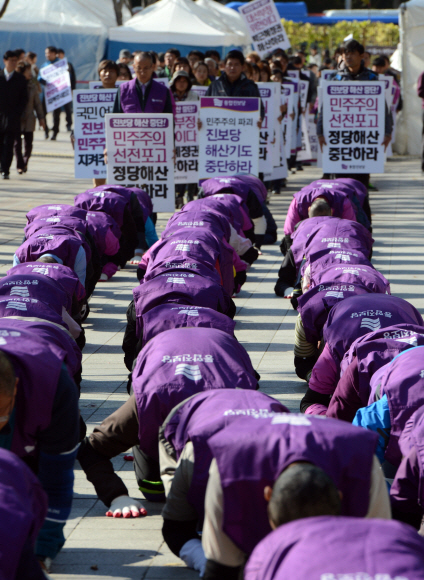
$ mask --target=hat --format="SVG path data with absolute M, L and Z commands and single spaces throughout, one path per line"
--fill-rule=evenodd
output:
M 132 58 L 132 54 L 131 53 L 128 49 L 122 49 L 119 54 L 119 58 Z
M 180 70 L 175 72 L 169 84 L 171 88 L 175 83 L 178 78 L 182 77 L 187 79 L 188 81 L 188 89 L 186 90 L 190 90 L 192 86 L 192 81 L 190 76 L 187 72 L 183 70 Z

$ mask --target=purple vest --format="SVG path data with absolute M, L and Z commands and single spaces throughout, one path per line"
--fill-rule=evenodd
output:
M 182 271 L 174 271 L 161 274 L 141 284 L 133 290 L 134 302 L 137 322 L 136 326 L 138 339 L 141 335 L 141 320 L 144 314 L 157 306 L 169 303 L 176 305 L 200 306 L 226 312 L 227 302 L 222 286 L 206 278 L 190 272 Z
M 148 98 L 143 112 L 136 86 L 136 79 L 131 80 L 119 86 L 121 108 L 124 113 L 163 113 L 169 91 L 165 86 L 157 82 L 152 79 Z
M 407 422 L 415 411 L 424 404 L 424 383 L 423 360 L 424 346 L 417 346 L 401 353 L 389 363 L 381 380 L 380 392 L 379 396 L 386 394 L 390 410 L 391 426 L 389 442 L 386 449 L 385 457 L 389 462 L 398 467 L 402 459 L 402 455 L 399 445 L 399 438 Z
M 297 204 L 297 209 L 301 220 L 308 219 L 308 209 L 316 198 L 320 197 L 324 197 L 332 209 L 332 216 L 341 218 L 343 213 L 343 207 L 347 196 L 339 190 L 315 188 L 311 187 L 309 188 L 305 188 L 294 194 Z
M 414 446 L 418 452 L 420 460 L 420 464 L 424 466 L 424 410 L 424 406 L 422 406 L 415 411 L 406 424 L 399 439 L 399 446 L 403 457 L 406 457 Z M 424 498 L 424 489 L 423 487 L 421 496 Z M 421 498 L 422 506 L 424 503 Z
M 315 344 L 322 338 L 322 330 L 327 320 L 328 314 L 335 304 L 353 296 L 368 294 L 372 292 L 358 281 L 356 284 L 348 284 L 333 282 L 323 283 L 311 289 L 298 298 L 298 307 L 297 309 L 300 314 L 305 333 L 305 336 L 308 342 Z
M 249 185 L 250 189 L 254 192 L 260 202 L 261 203 L 265 203 L 267 198 L 267 189 L 261 179 L 251 174 L 237 174 L 238 181 L 239 180 L 248 185 Z
M 215 328 L 234 336 L 235 321 L 211 308 L 200 306 L 190 306 L 186 305 L 180 306 L 171 303 L 167 303 L 155 307 L 142 315 L 143 327 L 143 346 L 150 340 L 162 332 L 176 328 L 197 327 Z
M 424 326 L 423 319 L 414 306 L 400 298 L 385 294 L 369 294 L 362 296 L 356 296 L 342 301 L 335 305 L 330 312 L 323 333 L 324 339 L 339 370 L 344 355 L 356 339 L 364 335 L 390 326 L 406 323 Z
M 326 192 L 335 191 L 343 194 L 347 197 L 352 200 L 355 195 L 360 199 L 362 199 L 361 206 L 363 202 L 363 189 L 354 185 L 354 181 L 356 184 L 360 183 L 356 180 L 352 179 L 340 179 L 330 180 L 322 179 L 314 181 L 307 186 L 301 189 L 302 191 L 314 188 L 320 189 L 323 194 Z M 366 187 L 361 185 L 367 193 Z M 357 195 L 359 190 L 359 196 Z
M 323 469 L 342 493 L 342 514 L 363 518 L 368 512 L 372 463 L 378 437 L 375 433 L 340 421 L 307 415 L 282 414 L 273 418 L 241 418 L 209 439 L 208 444 L 217 463 L 221 481 L 224 501 L 223 530 L 242 551 L 249 555 L 262 538 L 271 531 L 267 513 L 267 504 L 264 498 L 264 489 L 267 485 L 272 487 L 279 476 L 291 463 L 298 461 L 309 462 Z
M 11 451 L 22 458 L 37 455 L 37 449 L 39 432 L 45 430 L 50 423 L 54 399 L 61 368 L 65 358 L 65 352 L 40 337 L 38 333 L 27 331 L 25 322 L 14 320 L 0 319 L 0 350 L 6 354 L 14 367 L 15 373 L 19 380 L 15 405 L 15 423 Z
M 328 216 L 319 216 L 317 217 L 309 218 L 303 221 L 298 224 L 295 231 L 292 235 L 293 242 L 291 248 L 297 269 L 299 269 L 300 266 L 305 253 L 305 246 L 310 236 L 314 234 L 314 232 L 324 225 L 329 220 L 335 219 Z
M 70 314 L 72 309 L 72 303 L 74 296 L 77 301 L 81 301 L 85 295 L 85 290 L 74 271 L 70 268 L 64 265 L 59 264 L 35 262 L 21 263 L 7 271 L 7 276 L 20 275 L 25 277 L 28 275 L 44 276 L 53 280 L 60 285 L 62 289 L 66 292 L 68 299 L 66 309 Z
M 123 196 L 108 190 L 99 190 L 97 189 L 89 190 L 74 197 L 74 201 L 75 205 L 89 211 L 96 211 L 103 212 L 111 216 L 121 229 L 123 224 L 124 212 L 128 202 L 126 200 Z
M 37 219 L 43 218 L 51 216 L 73 216 L 80 219 L 85 220 L 85 212 L 83 209 L 73 206 L 65 204 L 47 204 L 45 205 L 37 206 L 29 211 L 26 215 L 29 224 L 30 223 Z
M 358 180 L 351 178 L 338 178 L 335 180 L 337 184 L 342 184 L 346 185 L 354 190 L 357 197 L 359 201 L 361 206 L 363 206 L 364 201 L 368 195 L 368 190 L 366 186 Z
M 51 279 L 41 275 L 28 272 L 20 274 L 18 273 L 10 275 L 0 279 L 0 297 L 8 297 L 27 299 L 25 300 L 35 299 L 45 303 L 62 318 L 62 307 L 67 308 L 68 302 L 68 296 L 61 286 Z
M 205 263 L 189 259 L 181 255 L 173 255 L 166 258 L 163 261 L 158 258 L 149 261 L 143 282 L 150 280 L 163 273 L 177 271 L 185 271 L 195 273 L 221 285 L 222 285 L 221 276 L 213 263 Z
M 334 264 L 324 269 L 317 267 L 313 269 L 311 264 L 311 287 L 330 282 L 337 282 L 345 284 L 360 284 L 369 290 L 369 292 L 380 293 L 390 293 L 390 285 L 386 278 L 371 265 L 356 265 Z M 323 264 L 319 260 L 319 265 Z
M 50 217 L 38 218 L 27 224 L 24 230 L 25 237 L 27 239 L 40 230 L 47 227 L 49 228 L 56 227 L 64 227 L 77 232 L 84 236 L 85 236 L 87 229 L 86 218 L 80 219 L 73 216 L 48 216 Z
M 225 176 L 223 177 L 218 177 L 209 179 L 202 182 L 201 186 L 203 190 L 204 197 L 208 197 L 223 192 L 231 193 L 235 194 L 243 199 L 244 203 L 246 203 L 249 192 L 251 188 L 250 185 L 242 180 L 237 176 Z
M 131 188 L 136 196 L 143 211 L 144 221 L 145 223 L 148 217 L 150 217 L 153 212 L 153 204 L 150 195 L 145 191 L 138 188 Z
M 244 573 L 245 580 L 380 580 L 424 580 L 424 541 L 412 527 L 397 521 L 378 519 L 365 519 L 342 517 L 322 516 L 296 520 L 277 528 L 257 545 L 247 564 Z
M 51 228 L 45 227 L 29 238 L 17 249 L 15 253 L 21 263 L 35 261 L 43 255 L 49 253 L 56 255 L 61 259 L 64 265 L 74 269 L 75 261 L 78 252 L 83 242 L 76 232 L 73 235 L 69 230 L 65 230 L 61 228 Z M 87 257 L 87 263 L 91 255 Z
M 216 195 L 195 200 L 189 202 L 183 206 L 182 211 L 188 211 L 200 209 L 209 209 L 226 217 L 237 232 L 240 233 L 243 229 L 244 219 L 241 209 L 242 199 L 235 195 L 217 194 Z
M 265 417 L 277 413 L 289 413 L 288 409 L 274 398 L 258 391 L 225 389 L 214 391 L 207 391 L 196 395 L 175 410 L 174 414 L 170 416 L 165 424 L 164 436 L 174 449 L 178 460 L 187 442 L 192 441 L 195 457 L 193 477 L 187 497 L 188 501 L 194 506 L 202 522 L 204 515 L 204 502 L 212 455 L 207 443 L 209 438 L 226 427 L 241 416 L 258 416 Z
M 169 219 L 164 231 L 162 233 L 161 238 L 166 239 L 180 230 L 189 229 L 201 230 L 205 229 L 210 231 L 219 239 L 225 238 L 227 242 L 230 240 L 231 234 L 230 223 L 228 219 L 222 215 L 208 209 L 197 208 L 193 208 L 189 210 L 182 210 L 176 213 Z
M 27 541 L 33 546 L 47 514 L 47 497 L 39 480 L 25 464 L 14 454 L 4 449 L 0 449 L 0 570 L 4 579 L 15 579 L 22 552 Z
M 86 213 L 87 227 L 93 239 L 100 254 L 103 255 L 106 248 L 106 237 L 109 230 L 110 230 L 118 240 L 121 236 L 121 231 L 116 221 L 109 215 L 103 212 L 94 212 L 90 211 Z
M 139 429 L 140 449 L 153 459 L 158 460 L 158 429 L 173 408 L 190 396 L 205 390 L 237 388 L 256 390 L 257 382 L 249 356 L 241 344 L 227 333 L 216 329 L 199 327 L 197 328 L 180 328 L 163 332 L 151 340 L 140 352 L 132 375 L 132 384 L 136 400 L 139 418 Z

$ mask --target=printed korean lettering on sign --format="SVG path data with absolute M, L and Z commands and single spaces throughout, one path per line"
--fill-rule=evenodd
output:
M 193 85 L 190 90 L 198 95 L 199 98 L 205 96 L 208 89 L 208 87 L 206 86 Z
M 383 173 L 385 156 L 384 148 L 381 144 L 384 138 L 385 122 L 385 87 L 382 81 L 366 82 L 342 82 L 325 81 L 323 85 L 323 121 L 324 135 L 327 145 L 323 147 L 322 159 L 324 173 Z
M 175 204 L 174 185 L 174 170 L 173 153 L 174 143 L 173 114 L 150 114 L 141 113 L 137 114 L 106 114 L 106 144 L 108 153 L 107 180 L 108 184 L 118 184 L 128 187 L 137 187 L 148 192 L 153 202 L 153 211 L 158 212 L 165 212 L 174 211 Z
M 101 90 L 75 90 L 73 103 L 74 113 L 74 133 L 75 137 L 74 158 L 75 178 L 79 179 L 94 178 L 107 178 L 107 169 L 104 160 L 104 150 L 106 146 L 105 129 L 105 116 L 112 112 L 117 89 Z
M 46 101 L 46 106 L 47 112 L 51 112 L 72 101 L 72 93 L 69 73 L 67 59 L 65 58 L 40 69 L 40 75 L 42 79 L 46 81 L 44 89 L 44 94 Z
M 285 50 L 291 46 L 287 36 L 277 9 L 273 0 L 254 0 L 238 8 L 239 11 L 245 21 L 253 43 L 255 51 L 259 54 L 261 58 L 277 48 Z
M 279 153 L 281 126 L 278 122 L 280 95 L 277 93 L 278 89 L 278 84 L 273 82 L 263 83 L 257 83 L 262 102 L 265 110 L 265 115 L 260 130 L 259 155 L 259 172 L 268 173 L 272 172 L 273 167 L 280 165 Z M 274 156 L 274 148 L 279 154 Z M 274 157 L 276 161 L 274 164 Z
M 175 150 L 176 152 L 175 175 L 175 183 L 187 184 L 198 182 L 198 159 L 199 155 L 197 121 L 200 105 L 198 101 L 188 103 L 176 103 L 176 113 L 174 117 Z
M 259 131 L 258 122 L 260 118 L 260 99 L 249 97 L 225 97 L 221 98 L 213 97 L 201 97 L 200 102 L 200 108 L 199 117 L 203 125 L 199 133 L 199 179 L 206 179 L 222 175 L 233 175 L 241 173 L 250 173 L 258 176 L 259 168 Z

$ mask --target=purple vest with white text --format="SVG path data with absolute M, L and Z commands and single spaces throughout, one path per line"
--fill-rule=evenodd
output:
M 174 235 L 178 231 L 184 229 L 205 229 L 211 231 L 219 239 L 225 238 L 228 243 L 231 235 L 230 224 L 229 219 L 213 211 L 203 210 L 202 208 L 189 210 L 182 210 L 174 214 L 169 220 L 164 230 L 161 235 L 161 239 L 167 239 L 170 235 Z
M 26 215 L 29 224 L 30 223 L 37 219 L 43 218 L 51 216 L 72 216 L 84 220 L 85 218 L 85 211 L 81 208 L 65 204 L 47 204 L 45 205 L 38 206 L 30 210 Z
M 105 191 L 96 189 L 92 190 L 89 190 L 74 197 L 74 201 L 75 205 L 89 211 L 96 211 L 103 212 L 111 216 L 117 223 L 120 228 L 122 228 L 125 208 L 127 207 L 127 201 L 123 196 L 108 190 Z
M 48 216 L 50 217 L 38 218 L 27 224 L 24 230 L 25 237 L 27 239 L 33 235 L 38 231 L 46 227 L 52 228 L 53 227 L 64 227 L 77 232 L 84 236 L 85 236 L 87 229 L 86 218 L 82 219 L 71 216 Z
M 236 195 L 216 194 L 215 195 L 191 201 L 184 205 L 181 211 L 185 211 L 201 209 L 209 209 L 226 217 L 237 232 L 240 233 L 243 229 L 244 219 L 240 208 L 243 202 L 243 200 Z
M 73 234 L 69 231 L 62 230 L 61 228 L 49 228 L 45 227 L 26 240 L 15 252 L 20 262 L 31 262 L 35 261 L 43 255 L 49 253 L 56 255 L 62 261 L 64 265 L 73 269 L 75 264 L 75 260 L 80 247 L 84 245 L 82 240 L 77 233 Z M 89 256 L 86 257 L 88 262 Z
M 134 79 L 119 86 L 121 108 L 124 113 L 163 113 L 168 95 L 168 89 L 163 85 L 157 82 L 152 79 L 149 93 L 146 105 L 144 111 L 142 110 L 140 101 L 136 86 L 137 79 Z

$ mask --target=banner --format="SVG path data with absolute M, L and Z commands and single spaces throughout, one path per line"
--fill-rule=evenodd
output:
M 254 0 L 239 7 L 238 9 L 245 21 L 254 45 L 254 49 L 259 55 L 262 58 L 278 48 L 285 50 L 290 48 L 290 44 L 277 9 L 273 0 Z
M 380 81 L 368 81 L 344 82 L 324 81 L 323 86 L 322 98 L 323 102 L 323 127 L 326 144 L 322 150 L 323 173 L 384 173 L 385 148 L 381 144 L 384 138 L 385 130 L 385 84 Z
M 297 160 L 302 161 L 310 161 L 312 158 L 312 153 L 310 140 L 309 136 L 308 125 L 305 115 L 301 115 L 301 149 L 297 153 Z
M 285 154 L 285 159 L 290 158 L 291 152 L 291 145 L 295 128 L 294 121 L 296 117 L 295 108 L 295 88 L 293 84 L 281 84 L 281 105 L 287 105 L 287 110 L 283 118 L 282 125 L 282 131 Z
M 280 98 L 278 93 L 279 89 L 278 83 L 270 82 L 259 82 L 257 84 L 265 111 L 265 115 L 260 130 L 259 153 L 259 171 L 265 173 L 270 173 L 275 165 L 280 166 L 279 158 L 280 154 L 279 147 L 279 135 L 281 130 L 281 126 L 278 122 Z M 274 163 L 274 149 L 276 149 L 278 154 L 276 163 Z
M 195 85 L 193 85 L 190 90 L 197 94 L 199 98 L 205 96 L 207 91 L 209 87 L 205 86 Z
M 251 173 L 257 176 L 259 171 L 259 131 L 258 122 L 260 118 L 260 99 L 249 97 L 201 97 L 200 102 L 200 112 L 199 117 L 203 127 L 199 132 L 199 180 L 222 175 L 234 175 L 240 173 Z
M 153 208 L 155 212 L 174 212 L 175 206 L 174 173 L 173 150 L 174 145 L 173 114 L 157 114 L 136 113 L 132 114 L 106 114 L 106 142 L 108 158 L 107 171 L 107 183 L 140 188 L 148 192 L 153 202 Z
M 176 183 L 186 184 L 198 182 L 198 163 L 199 153 L 197 124 L 200 105 L 199 101 L 189 101 L 191 102 L 176 103 L 176 113 L 174 116 L 175 130 L 174 128 L 175 139 L 176 160 L 174 178 Z
M 75 178 L 79 179 L 96 178 L 106 178 L 107 170 L 104 161 L 104 150 L 106 146 L 105 131 L 105 116 L 113 111 L 114 102 L 117 89 L 89 90 L 74 90 L 73 100 L 75 145 L 74 146 L 74 158 Z
M 40 77 L 46 81 L 44 89 L 44 94 L 46 101 L 46 109 L 48 113 L 53 111 L 72 101 L 72 93 L 69 73 L 67 59 L 65 58 L 40 69 Z

